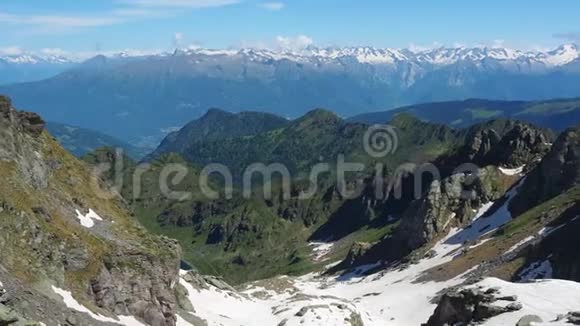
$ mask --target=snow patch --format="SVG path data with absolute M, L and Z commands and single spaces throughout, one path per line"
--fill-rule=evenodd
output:
M 525 165 L 522 165 L 522 166 L 515 168 L 510 169 L 508 168 L 499 167 L 499 169 L 503 174 L 511 176 L 516 175 L 518 175 L 522 173 L 525 167 Z
M 488 203 L 482 206 L 478 211 L 471 224 L 447 240 L 451 243 L 460 244 L 467 242 L 470 242 L 489 234 L 509 222 L 512 218 L 509 208 L 509 204 L 523 183 L 526 178 L 522 178 L 508 191 L 504 197 L 504 202 L 502 206 L 497 209 L 489 216 L 483 217 L 493 206 L 494 203 Z
M 87 314 L 92 318 L 99 321 L 113 323 L 121 325 L 130 326 L 145 326 L 143 324 L 131 316 L 118 316 L 118 320 L 100 315 L 93 312 L 81 304 L 72 296 L 71 292 L 52 286 L 52 289 L 54 293 L 62 297 L 64 304 L 69 308 Z
M 76 210 L 77 216 L 77 220 L 78 218 L 81 224 L 81 225 L 87 228 L 92 228 L 95 224 L 94 220 L 99 221 L 103 221 L 103 219 L 91 209 L 89 209 L 89 212 L 85 215 L 84 215 L 78 210 Z
M 509 254 L 518 250 L 525 245 L 531 241 L 535 239 L 535 236 L 530 236 L 526 238 L 517 243 L 508 249 L 504 254 Z
M 215 288 L 197 290 L 191 284 L 180 278 L 180 284 L 184 286 L 188 293 L 188 298 L 196 311 L 196 315 L 208 321 L 210 326 L 217 325 L 231 326 L 246 325 L 277 325 L 277 321 L 271 312 L 271 308 L 266 304 L 254 301 L 230 292 L 220 290 Z

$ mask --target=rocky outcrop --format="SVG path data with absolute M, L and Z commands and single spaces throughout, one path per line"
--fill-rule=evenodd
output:
M 580 184 L 580 126 L 566 130 L 558 137 L 549 153 L 545 156 L 537 167 L 529 173 L 519 193 L 510 204 L 510 211 L 517 216 L 532 207 L 561 193 L 574 186 Z
M 196 289 L 208 289 L 211 287 L 213 287 L 224 291 L 237 292 L 234 288 L 227 283 L 222 278 L 215 276 L 207 275 L 203 275 L 193 269 L 182 276 L 183 280 L 189 283 Z
M 446 232 L 452 227 L 460 227 L 469 223 L 474 216 L 476 210 L 485 203 L 496 200 L 502 196 L 504 190 L 497 182 L 497 172 L 492 168 L 479 170 L 476 174 L 456 174 L 440 181 L 434 181 L 425 195 L 420 199 L 412 203 L 403 216 L 400 227 L 396 235 L 398 239 L 405 243 L 405 247 L 410 251 L 416 249 Z
M 475 162 L 480 162 L 485 161 L 487 156 L 498 143 L 500 142 L 501 138 L 499 134 L 495 130 L 491 129 L 486 129 L 475 132 L 477 133 L 469 135 L 463 150 L 466 156 L 470 161 Z
M 464 325 L 469 325 L 473 323 L 478 323 L 507 312 L 517 311 L 522 309 L 522 305 L 518 303 L 513 302 L 504 306 L 495 304 L 498 301 L 513 301 L 518 298 L 514 296 L 501 297 L 497 297 L 497 290 L 493 288 L 485 290 L 478 288 L 467 288 L 469 289 L 452 290 L 442 296 L 437 307 L 425 326 Z
M 463 137 L 465 142 L 457 150 L 440 158 L 437 164 L 444 172 L 448 173 L 461 164 L 470 163 L 483 167 L 491 165 L 513 168 L 525 165 L 532 166 L 544 156 L 550 149 L 553 136 L 551 131 L 536 127 L 530 124 L 513 120 L 496 120 L 475 126 L 465 131 Z
M 486 159 L 486 163 L 494 165 L 503 166 L 513 168 L 532 163 L 541 159 L 549 150 L 551 146 L 552 137 L 550 132 L 522 123 L 517 123 L 511 130 L 504 135 L 501 139 L 489 152 Z
M 17 111 L 12 108 L 10 99 L 0 95 L 0 119 L 4 125 L 11 124 L 18 130 L 22 130 L 31 135 L 37 137 L 41 134 L 44 129 L 45 123 L 43 119 L 36 113 L 23 111 Z

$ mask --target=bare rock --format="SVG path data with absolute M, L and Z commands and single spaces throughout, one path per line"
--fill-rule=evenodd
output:
M 498 300 L 505 301 L 516 302 L 518 297 L 515 295 L 512 295 L 508 296 L 503 296 L 496 299 Z
M 515 303 L 510 303 L 510 304 L 506 306 L 506 309 L 511 312 L 515 311 L 519 311 L 519 310 L 523 309 L 523 307 L 521 303 L 513 302 Z
M 474 313 L 474 320 L 477 321 L 483 321 L 488 319 L 499 315 L 509 311 L 508 309 L 503 307 L 494 305 L 488 303 L 484 303 L 479 305 L 478 305 Z
M 543 322 L 542 318 L 536 315 L 527 315 L 520 318 L 520 319 L 516 324 L 516 326 L 531 326 L 537 323 L 541 323 Z

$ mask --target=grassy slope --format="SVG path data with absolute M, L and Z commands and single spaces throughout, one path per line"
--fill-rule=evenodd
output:
M 190 174 L 175 189 L 192 191 L 193 197 L 182 201 L 167 201 L 159 191 L 158 180 L 161 168 L 168 163 L 186 163 L 179 155 L 169 154 L 150 162 L 153 168 L 144 174 L 141 198 L 134 200 L 129 187 L 122 191 L 125 198 L 130 201 L 138 218 L 149 230 L 178 239 L 184 250 L 184 258 L 205 273 L 218 274 L 235 283 L 282 274 L 300 273 L 315 269 L 325 263 L 312 261 L 308 240 L 315 232 L 325 226 L 332 215 L 339 224 L 327 228 L 341 227 L 343 221 L 355 222 L 356 226 L 342 234 L 331 259 L 342 259 L 355 241 L 376 242 L 392 231 L 393 226 L 380 221 L 388 217 L 378 211 L 369 212 L 369 216 L 357 216 L 364 211 L 362 201 L 351 203 L 352 209 L 342 209 L 345 201 L 330 195 L 334 186 L 333 172 L 320 180 L 321 191 L 314 199 L 307 201 L 294 198 L 282 202 L 276 194 L 271 202 L 257 195 L 251 200 L 240 199 L 239 190 L 236 186 L 234 199 L 213 201 L 202 197 L 198 185 L 199 167 L 208 162 L 222 162 L 237 172 L 254 162 L 282 162 L 292 171 L 294 192 L 307 186 L 301 179 L 307 176 L 311 166 L 320 162 L 320 158 L 334 166 L 338 155 L 344 153 L 347 161 L 367 163 L 367 171 L 359 176 L 349 175 L 350 179 L 364 176 L 373 171 L 377 159 L 367 156 L 363 149 L 363 136 L 368 126 L 363 124 L 348 124 L 328 111 L 316 110 L 282 128 L 255 135 L 196 143 L 183 154 L 194 162 L 190 166 Z M 377 161 L 385 163 L 390 171 L 403 162 L 425 162 L 433 159 L 450 148 L 457 140 L 457 133 L 446 127 L 424 123 L 409 116 L 400 116 L 392 123 L 397 127 L 399 146 L 397 152 Z M 209 240 L 216 225 L 225 229 L 225 236 L 215 244 Z M 104 159 L 93 155 L 85 158 L 93 164 Z M 274 180 L 275 193 L 279 194 L 280 185 Z M 125 179 L 125 184 L 131 184 L 131 179 Z M 254 185 L 259 188 L 260 179 Z M 215 180 L 218 187 L 221 181 Z

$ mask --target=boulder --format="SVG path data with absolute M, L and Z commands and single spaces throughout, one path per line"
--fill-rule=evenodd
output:
M 520 319 L 516 324 L 516 326 L 532 326 L 537 323 L 541 323 L 543 322 L 542 318 L 536 315 L 527 315 L 520 318 Z
M 304 307 L 300 309 L 295 315 L 295 316 L 302 317 L 306 315 L 309 309 L 308 307 Z

